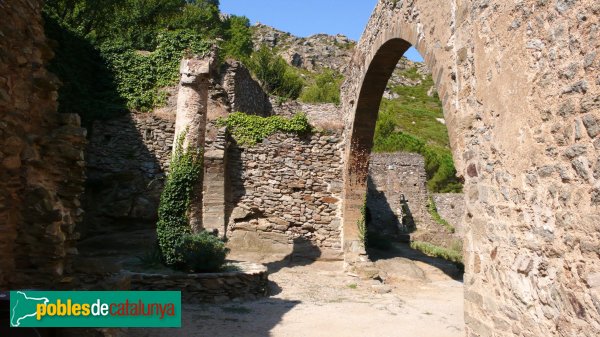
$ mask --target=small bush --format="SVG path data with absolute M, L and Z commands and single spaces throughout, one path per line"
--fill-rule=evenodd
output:
M 300 134 L 305 134 L 311 132 L 312 128 L 305 114 L 299 113 L 289 119 L 279 116 L 264 117 L 237 112 L 230 114 L 227 118 L 223 118 L 218 121 L 218 124 L 227 126 L 230 130 L 235 140 L 242 145 L 253 145 L 260 142 L 265 138 L 279 131 Z
M 300 100 L 307 103 L 331 103 L 340 104 L 340 87 L 344 78 L 339 74 L 330 69 L 325 69 L 322 73 L 317 75 L 315 79 L 315 83 L 305 89 L 300 97 Z
M 224 242 L 215 236 L 205 231 L 198 234 L 185 235 L 176 248 L 178 255 L 182 256 L 184 268 L 188 271 L 195 272 L 216 272 L 220 270 L 224 264 L 226 256 L 229 251 L 225 246 Z
M 288 65 L 283 58 L 277 55 L 269 48 L 265 46 L 253 53 L 248 61 L 248 66 L 253 73 L 262 85 L 263 89 L 273 95 L 285 97 L 291 99 L 297 99 L 301 93 L 304 83 L 302 79 L 291 66 Z

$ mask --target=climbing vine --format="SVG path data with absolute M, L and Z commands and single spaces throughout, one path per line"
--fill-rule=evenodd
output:
M 292 118 L 288 119 L 280 116 L 276 116 L 264 117 L 252 115 L 248 115 L 240 112 L 230 114 L 228 117 L 219 120 L 218 124 L 222 126 L 227 126 L 235 140 L 241 145 L 254 145 L 260 142 L 265 138 L 279 131 L 300 134 L 310 133 L 312 128 L 305 114 L 301 113 L 295 114 Z
M 185 136 L 185 132 L 178 137 L 170 165 L 170 171 L 163 191 L 161 195 L 158 213 L 157 233 L 158 241 L 162 254 L 165 263 L 170 266 L 181 266 L 185 262 L 184 257 L 179 247 L 184 246 L 184 238 L 192 233 L 189 223 L 188 212 L 193 195 L 194 186 L 198 183 L 202 173 L 203 163 L 203 153 L 201 149 L 196 149 L 189 147 L 184 149 L 183 144 Z
M 132 110 L 147 111 L 166 102 L 166 94 L 159 89 L 176 83 L 179 75 L 178 69 L 181 59 L 186 53 L 195 54 L 205 54 L 209 49 L 209 44 L 196 34 L 184 31 L 164 31 L 157 36 L 158 47 L 152 52 L 141 52 L 131 49 L 126 43 L 112 42 L 105 42 L 101 47 L 101 52 L 114 76 L 118 93 L 126 101 L 127 107 Z

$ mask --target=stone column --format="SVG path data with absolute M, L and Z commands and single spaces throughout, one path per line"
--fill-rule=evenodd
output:
M 178 96 L 175 131 L 175 145 L 182 133 L 185 133 L 184 144 L 184 148 L 190 147 L 204 149 L 205 141 L 207 110 L 209 81 L 210 77 L 210 70 L 213 60 L 212 56 L 201 59 L 195 58 L 186 59 L 182 60 L 180 69 L 181 77 Z M 191 204 L 189 216 L 191 228 L 195 232 L 199 232 L 202 228 L 202 194 L 203 178 L 201 177 L 194 189 L 193 198 Z

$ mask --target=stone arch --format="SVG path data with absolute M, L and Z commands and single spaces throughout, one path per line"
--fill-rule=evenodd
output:
M 447 44 L 452 43 L 452 35 L 443 34 L 437 36 L 434 29 L 430 30 L 431 35 L 426 38 L 423 32 L 425 28 L 418 18 L 413 16 L 413 21 L 404 21 L 405 16 L 399 15 L 403 8 L 401 3 L 395 2 L 381 1 L 378 5 L 363 37 L 358 46 L 349 69 L 348 81 L 344 84 L 342 93 L 345 111 L 348 117 L 346 128 L 346 149 L 344 175 L 343 218 L 343 245 L 346 253 L 346 261 L 350 263 L 360 260 L 365 251 L 360 242 L 356 224 L 360 216 L 360 208 L 364 201 L 369 157 L 373 142 L 374 131 L 382 96 L 388 81 L 399 60 L 412 45 L 424 56 L 424 60 L 431 71 L 444 108 L 444 112 L 448 117 L 454 115 L 454 95 L 452 83 L 456 80 L 453 72 L 455 62 L 452 54 L 446 51 L 441 55 L 434 49 L 445 39 Z M 437 57 L 443 57 L 446 61 L 438 64 Z M 415 4 L 411 11 L 419 12 Z M 458 138 L 451 133 L 450 140 Z M 430 41 L 437 41 L 434 46 Z M 384 27 L 379 26 L 383 23 Z
M 342 104 L 346 115 L 343 208 L 343 244 L 347 266 L 352 269 L 365 260 L 359 238 L 357 224 L 364 195 L 368 160 L 379 103 L 393 64 L 411 44 L 420 51 L 431 70 L 442 102 L 457 171 L 465 177 L 466 212 L 465 221 L 465 322 L 468 336 L 577 336 L 600 335 L 600 183 L 600 88 L 597 28 L 600 24 L 600 7 L 591 1 L 571 2 L 566 1 L 546 2 L 531 0 L 508 2 L 500 0 L 380 0 L 357 46 L 346 72 L 346 81 L 342 87 Z

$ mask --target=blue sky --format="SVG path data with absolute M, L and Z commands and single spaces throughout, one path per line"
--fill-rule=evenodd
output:
M 378 0 L 220 0 L 221 11 L 228 14 L 243 15 L 249 18 L 253 24 L 259 22 L 293 34 L 294 35 L 304 37 L 319 33 L 336 34 L 343 34 L 354 40 L 359 39 Z M 422 61 L 421 56 L 412 48 L 405 54 L 410 60 Z

